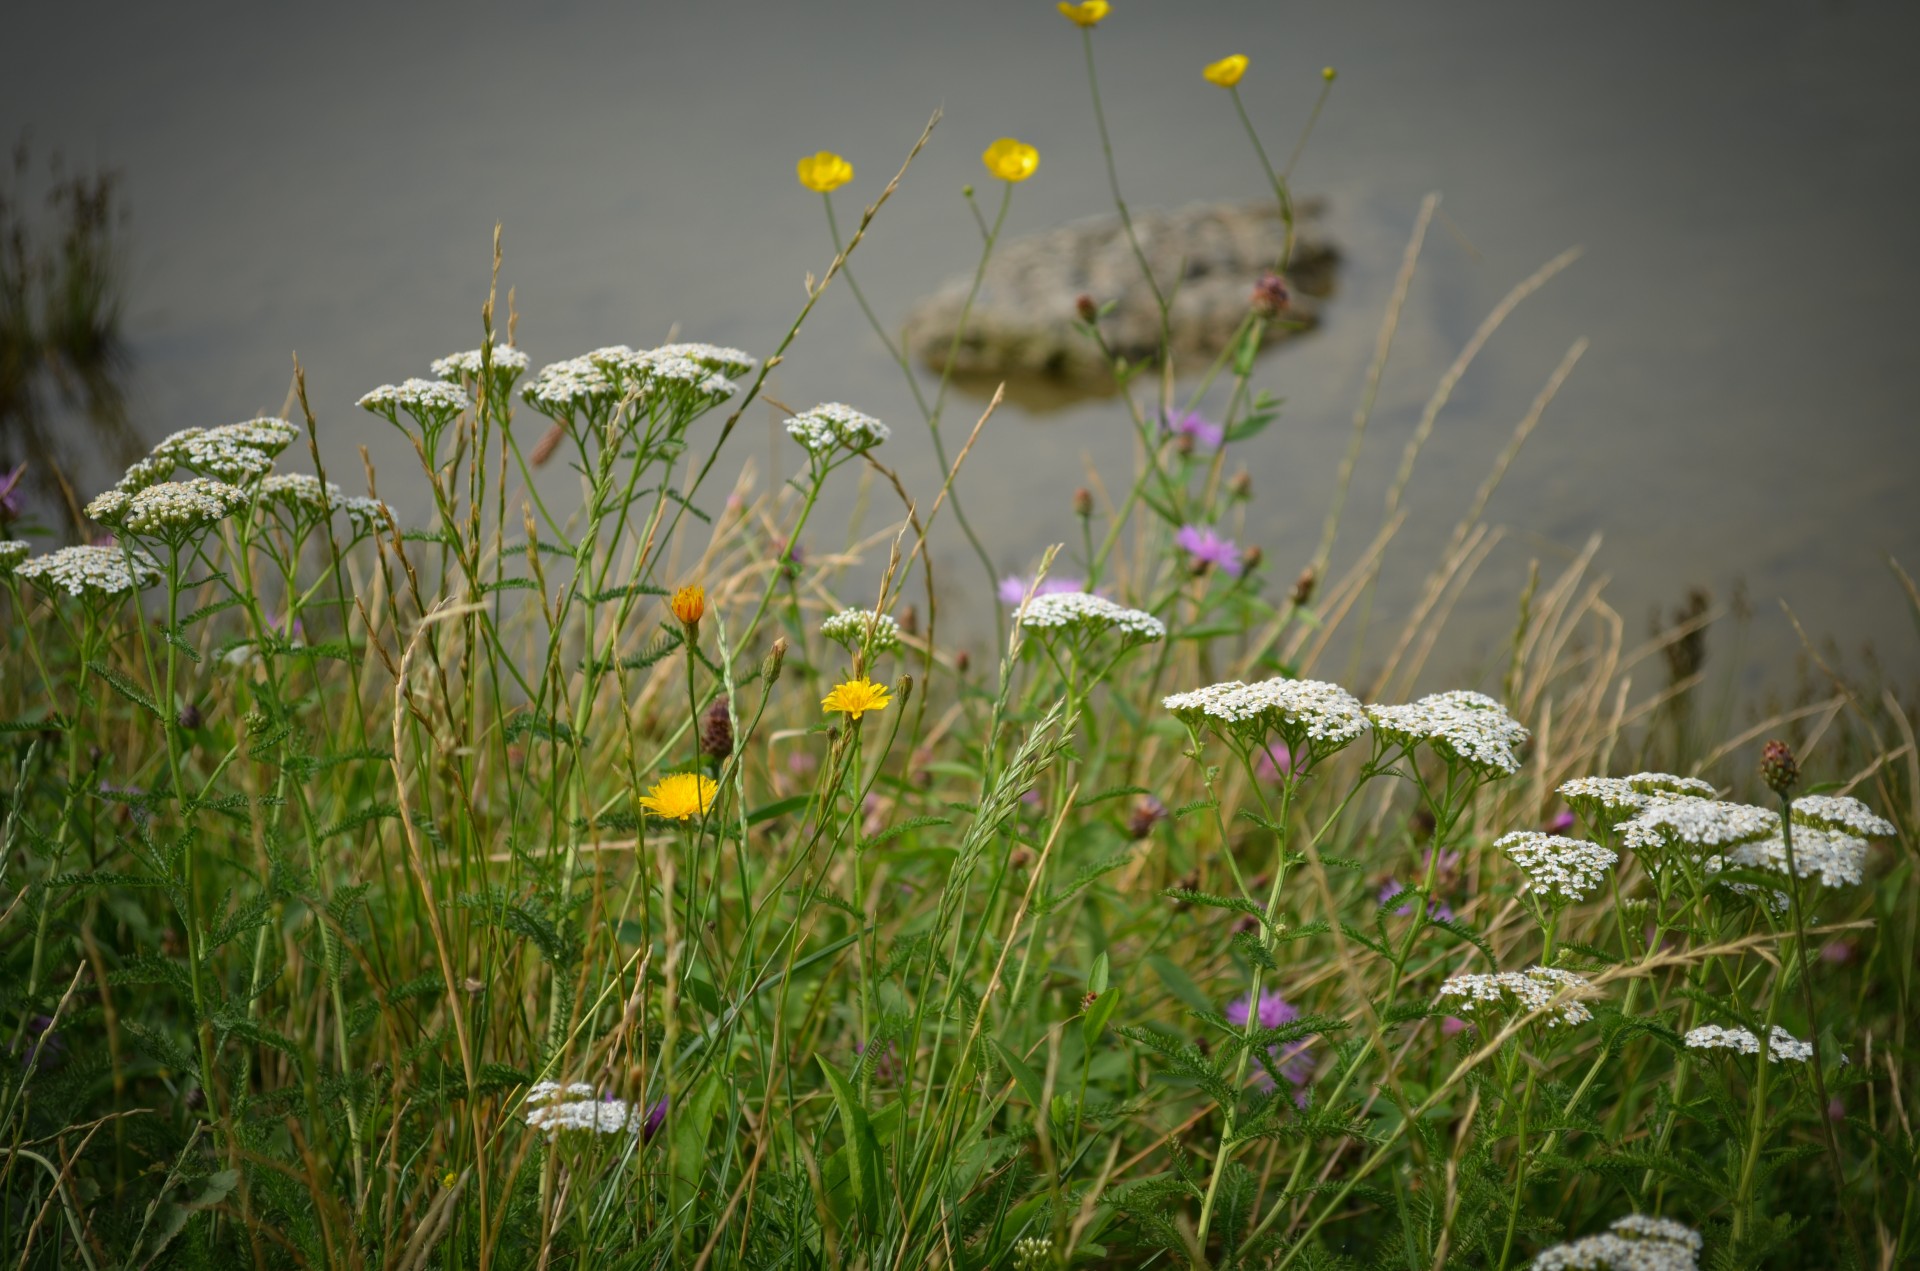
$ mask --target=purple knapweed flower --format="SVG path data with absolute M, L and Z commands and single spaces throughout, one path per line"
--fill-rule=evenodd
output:
M 1575 826 L 1575 817 L 1571 809 L 1562 809 L 1543 827 L 1545 832 L 1552 834 L 1564 834 Z
M 1163 429 L 1176 437 L 1192 438 L 1194 445 L 1215 451 L 1222 445 L 1225 435 L 1225 425 L 1208 420 L 1197 411 L 1189 411 L 1176 417 L 1163 413 L 1162 419 Z
M 1456 1016 L 1445 1016 L 1441 1022 L 1441 1031 L 1444 1036 L 1454 1036 L 1469 1029 L 1473 1026 L 1466 1020 Z
M 1255 764 L 1255 773 L 1258 778 L 1267 781 L 1277 781 L 1293 773 L 1293 758 L 1288 747 L 1282 743 L 1272 743 L 1262 750 Z
M 1004 605 L 1017 606 L 1023 603 L 1033 580 L 1014 575 L 1008 575 L 999 581 L 997 593 L 1000 600 Z M 1080 592 L 1086 590 L 1083 580 L 1050 576 L 1040 580 L 1034 591 L 1035 596 Z
M 1231 540 L 1217 535 L 1211 527 L 1185 525 L 1176 533 L 1176 545 L 1190 556 L 1191 562 L 1197 573 L 1202 567 L 1219 568 L 1234 578 L 1240 576 L 1244 563 L 1238 546 Z
M 1312 1074 L 1313 1062 L 1306 1052 L 1311 1044 L 1309 1038 L 1284 1045 L 1274 1045 L 1267 1049 L 1275 1067 L 1295 1088 L 1295 1104 L 1304 1106 L 1306 1098 L 1305 1086 Z M 1263 990 L 1260 995 L 1257 1017 L 1258 1027 L 1278 1028 L 1297 1019 L 1300 1012 L 1277 991 Z M 1248 1023 L 1249 999 L 1243 995 L 1229 1004 L 1225 1012 L 1227 1020 L 1238 1028 Z M 1263 1067 L 1255 1076 L 1256 1085 L 1263 1090 L 1272 1090 L 1275 1083 Z
M 1442 901 L 1430 898 L 1428 902 L 1428 916 L 1440 921 L 1453 921 L 1454 914 L 1449 905 Z M 1379 889 L 1378 902 L 1383 905 L 1407 889 L 1396 879 L 1390 879 Z M 1413 905 L 1410 901 L 1394 910 L 1395 916 L 1407 916 L 1413 913 Z
M 23 497 L 20 486 L 26 467 L 26 463 L 21 463 L 12 472 L 0 477 L 0 523 L 9 523 L 18 519 L 23 511 L 22 503 Z
M 663 1096 L 647 1109 L 641 1128 L 641 1137 L 643 1142 L 649 1142 L 665 1124 L 669 1103 L 668 1097 Z

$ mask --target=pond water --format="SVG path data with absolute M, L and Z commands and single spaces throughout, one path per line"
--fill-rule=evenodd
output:
M 1742 655 L 1749 680 L 1777 679 L 1797 646 L 1776 598 L 1850 649 L 1870 641 L 1903 677 L 1920 664 L 1909 612 L 1884 559 L 1920 568 L 1913 301 L 1920 292 L 1920 98 L 1909 82 L 1920 8 L 1894 3 L 1624 3 L 1582 8 L 1522 4 L 1121 0 L 1095 37 L 1124 186 L 1136 207 L 1258 198 L 1263 184 L 1224 94 L 1199 79 L 1200 65 L 1233 50 L 1254 59 L 1242 90 L 1272 149 L 1289 150 L 1330 62 L 1341 77 L 1296 179 L 1347 258 L 1320 331 L 1262 359 L 1257 382 L 1287 400 L 1281 423 L 1242 449 L 1258 490 L 1244 537 L 1264 547 L 1278 591 L 1312 551 L 1403 245 L 1425 192 L 1443 195 L 1367 442 L 1335 564 L 1371 538 L 1398 455 L 1435 380 L 1509 287 L 1571 244 L 1585 255 L 1521 308 L 1462 381 L 1421 461 L 1375 609 L 1378 622 L 1404 613 L 1444 538 L 1555 363 L 1578 336 L 1593 343 L 1488 509 L 1507 532 L 1456 612 L 1441 664 L 1478 667 L 1503 643 L 1529 558 L 1551 571 L 1599 532 L 1612 601 L 1634 633 L 1698 584 L 1725 600 L 1743 583 L 1756 615 Z M 9 16 L 15 56 L 0 89 L 0 125 L 77 160 L 120 168 L 132 209 L 129 327 L 139 423 L 151 434 L 281 410 L 295 351 L 306 368 L 331 470 L 353 474 L 363 442 L 397 494 L 411 457 L 387 426 L 353 407 L 358 394 L 476 342 L 494 224 L 501 221 L 523 345 L 537 365 L 606 343 L 698 339 L 770 350 L 831 256 L 818 201 L 793 182 L 795 157 L 825 147 L 851 157 L 859 179 L 840 195 L 843 223 L 880 189 L 936 105 L 946 118 L 855 262 L 885 321 L 975 259 L 979 239 L 960 195 L 987 141 L 1011 133 L 1040 147 L 1041 170 L 1015 192 L 1009 234 L 1109 210 L 1076 33 L 1043 1 L 746 3 L 229 7 L 217 13 L 83 4 L 30 6 Z M 961 491 L 998 567 L 1015 571 L 1075 532 L 1068 496 L 1092 461 L 1112 480 L 1125 466 L 1125 422 L 1113 401 L 1002 409 L 969 464 Z M 769 385 L 782 402 L 846 399 L 896 424 L 891 459 L 929 500 L 939 480 L 907 391 L 844 289 L 830 293 Z M 986 579 L 948 523 L 936 556 L 985 642 Z M 793 467 L 760 413 L 739 456 Z M 851 499 L 844 490 L 813 538 L 837 544 Z M 948 429 L 963 435 L 977 401 L 961 400 Z

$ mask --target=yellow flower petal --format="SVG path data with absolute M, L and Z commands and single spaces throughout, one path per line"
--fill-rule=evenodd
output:
M 1234 54 L 1207 65 L 1203 71 L 1204 78 L 1211 83 L 1224 88 L 1230 88 L 1237 85 L 1248 67 L 1249 59 L 1243 54 Z
M 700 773 L 680 773 L 666 776 L 638 801 L 643 808 L 661 818 L 683 821 L 704 814 L 710 809 L 718 791 L 718 783 L 712 778 Z
M 822 702 L 823 710 L 828 713 L 843 713 L 856 722 L 868 711 L 879 711 L 891 704 L 890 690 L 885 686 L 863 678 L 840 683 Z
M 828 151 L 821 151 L 799 160 L 796 169 L 799 182 L 807 189 L 822 193 L 827 193 L 850 181 L 854 175 L 854 168 L 845 158 Z
M 1077 25 L 1084 28 L 1096 25 L 1109 14 L 1111 7 L 1109 0 L 1082 0 L 1078 3 L 1071 3 L 1061 0 L 1057 7 L 1062 14 Z
M 670 603 L 671 611 L 676 619 L 686 626 L 697 626 L 705 613 L 705 593 L 703 587 L 696 584 L 679 588 L 673 593 Z
M 982 161 L 994 177 L 1014 184 L 1027 179 L 1038 168 L 1039 158 L 1037 149 L 1013 138 L 1001 138 L 992 144 L 982 155 Z

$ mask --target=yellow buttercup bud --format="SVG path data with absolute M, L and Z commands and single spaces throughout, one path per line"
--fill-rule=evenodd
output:
M 1249 59 L 1243 54 L 1234 54 L 1209 64 L 1203 70 L 1203 76 L 1209 82 L 1223 88 L 1235 87 L 1243 76 L 1249 64 Z

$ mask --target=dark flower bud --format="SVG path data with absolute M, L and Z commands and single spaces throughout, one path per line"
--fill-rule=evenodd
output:
M 778 681 L 789 644 L 786 638 L 782 636 L 776 640 L 762 664 L 763 681 L 769 688 Z
M 1163 804 L 1154 796 L 1143 796 L 1135 805 L 1127 821 L 1127 831 L 1130 838 L 1137 841 L 1146 838 L 1157 824 L 1168 815 Z
M 903 674 L 895 690 L 902 707 L 910 700 L 914 687 L 913 677 L 909 674 Z
M 1094 507 L 1092 493 L 1085 487 L 1078 487 L 1074 492 L 1072 499 L 1073 513 L 1082 520 L 1091 516 Z
M 1243 572 L 1249 573 L 1258 569 L 1264 560 L 1264 551 L 1257 545 L 1251 545 L 1242 552 Z
M 177 725 L 181 730 L 190 731 L 198 729 L 203 721 L 203 716 L 201 711 L 195 703 L 189 702 L 179 710 L 177 717 Z
M 1258 919 L 1250 914 L 1240 916 L 1234 925 L 1233 930 L 1234 934 L 1257 931 L 1259 927 Z
M 1031 848 L 1022 845 L 1014 848 L 1008 858 L 1010 867 L 1023 870 L 1031 866 L 1036 858 Z
M 1242 468 L 1231 478 L 1228 484 L 1228 493 L 1234 499 L 1240 501 L 1246 501 L 1251 499 L 1253 491 L 1253 482 L 1249 472 Z
M 966 675 L 970 669 L 971 661 L 969 653 L 964 649 L 957 652 L 954 658 L 954 668 L 957 674 Z
M 1290 603 L 1297 607 L 1308 605 L 1313 595 L 1317 584 L 1317 574 L 1313 565 L 1307 565 L 1297 577 L 1290 595 Z
M 1262 276 L 1254 286 L 1250 303 L 1254 312 L 1261 317 L 1272 318 L 1287 308 L 1290 303 L 1290 293 L 1286 283 L 1278 274 L 1269 273 Z
M 725 760 L 734 754 L 735 740 L 731 719 L 729 698 L 723 694 L 715 700 L 706 713 L 701 732 L 701 750 L 707 755 L 718 760 Z
M 1098 318 L 1098 309 L 1096 303 L 1090 295 L 1083 293 L 1076 298 L 1076 309 L 1081 319 L 1090 324 L 1096 322 Z
M 1763 748 L 1760 770 L 1764 782 L 1771 790 L 1782 798 L 1786 798 L 1797 784 L 1800 776 L 1797 761 L 1790 747 L 1784 742 L 1776 739 L 1768 741 Z
M 897 623 L 902 634 L 910 636 L 918 635 L 917 609 L 914 605 L 910 604 L 905 607 Z
M 1096 993 L 1089 991 L 1081 998 L 1080 1009 L 1084 1012 L 1090 1010 L 1097 1000 L 1099 995 Z
M 1174 447 L 1177 453 L 1184 457 L 1192 455 L 1196 448 L 1197 443 L 1195 437 L 1190 432 L 1181 432 L 1175 436 Z

